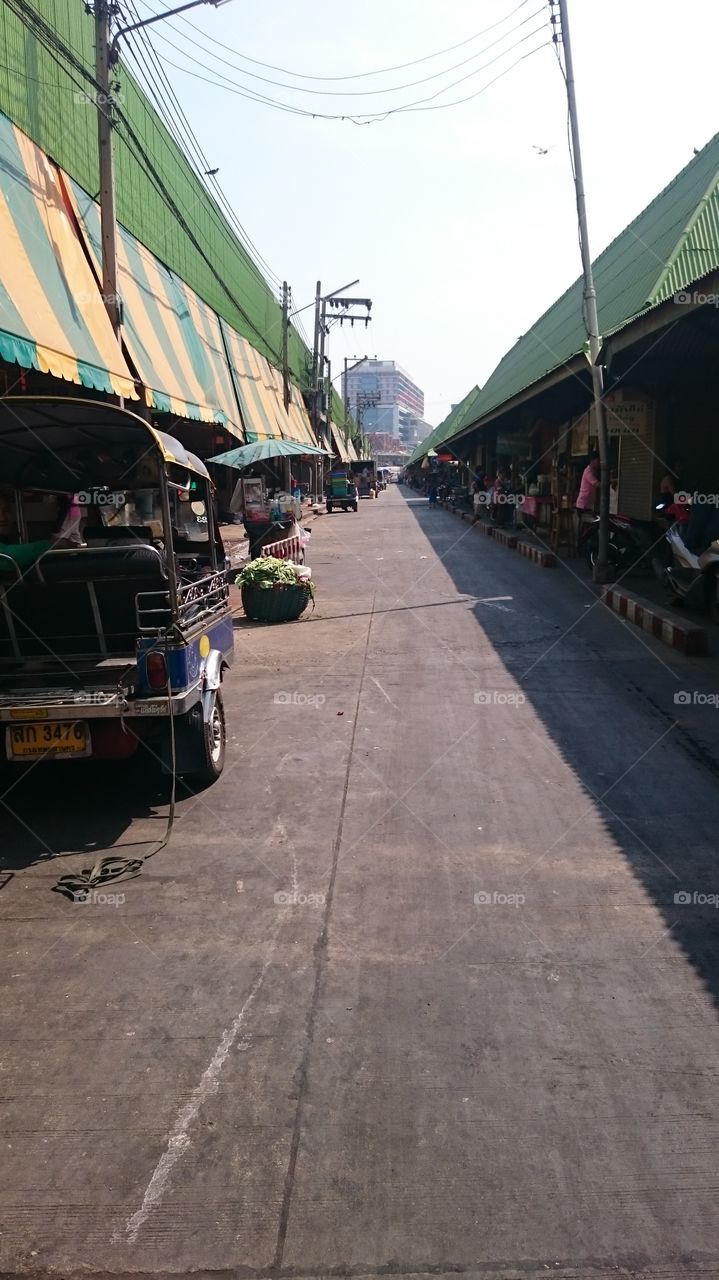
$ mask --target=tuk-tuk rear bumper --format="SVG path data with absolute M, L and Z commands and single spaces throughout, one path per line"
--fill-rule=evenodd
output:
M 154 697 L 130 698 L 114 695 L 100 701 L 100 695 L 92 693 L 65 698 L 61 696 L 39 699 L 31 695 L 14 699 L 10 702 L 4 699 L 0 700 L 0 723 L 14 724 L 50 721 L 147 718 L 183 714 L 202 700 L 203 682 L 198 682 L 192 688 L 175 693 L 170 698 L 164 693 Z

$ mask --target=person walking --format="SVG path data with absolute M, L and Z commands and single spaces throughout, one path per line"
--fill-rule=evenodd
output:
M 436 508 L 437 502 L 438 492 L 436 483 L 432 480 L 429 484 L 428 489 L 428 500 L 430 508 Z

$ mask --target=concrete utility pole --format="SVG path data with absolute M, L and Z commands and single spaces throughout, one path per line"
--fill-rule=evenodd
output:
M 589 244 L 585 194 L 577 111 L 575 85 L 567 7 L 567 0 L 558 0 L 560 28 L 559 37 L 554 33 L 554 41 L 560 40 L 564 50 L 565 77 L 571 131 L 574 177 L 582 263 L 584 279 L 584 321 L 589 343 L 593 390 L 593 400 L 600 461 L 600 516 L 597 563 L 594 574 L 595 582 L 607 581 L 609 517 L 609 452 L 605 410 L 603 399 L 603 371 L 599 361 L 601 345 L 599 330 L 596 293 L 593 278 L 592 262 Z
M 287 413 L 290 401 L 290 384 L 288 350 L 289 318 L 289 292 L 288 283 L 284 281 L 282 287 L 282 362 L 284 407 Z
M 102 288 L 103 300 L 115 335 L 119 340 L 121 325 L 121 310 L 118 291 L 117 269 L 116 216 L 113 147 L 113 102 L 111 88 L 110 52 L 111 46 L 110 23 L 111 9 L 110 0 L 95 0 L 95 78 L 98 85 L 96 102 L 97 110 L 100 181 L 100 204 L 102 263 Z
M 321 315 L 321 281 L 318 280 L 316 285 L 315 308 L 311 389 L 311 421 L 315 438 L 319 440 L 319 350 Z
M 110 27 L 111 19 L 117 10 L 116 0 L 95 0 L 94 10 L 95 24 L 95 58 L 96 104 L 98 115 L 98 127 L 102 261 L 102 282 L 103 298 L 115 335 L 119 340 L 122 321 L 122 305 L 118 294 L 116 206 L 113 145 L 114 105 L 111 83 L 113 67 L 118 57 L 118 41 L 130 32 L 206 3 L 216 6 L 224 0 L 190 0 L 178 7 L 135 22 L 118 30 L 112 39 Z
M 343 291 L 357 284 L 359 280 L 354 280 L 348 284 L 326 295 L 322 295 L 321 282 L 317 281 L 315 301 L 315 317 L 312 370 L 312 426 L 316 436 L 319 440 L 320 402 L 321 398 L 320 383 L 324 375 L 325 357 L 325 339 L 329 331 L 327 316 L 327 305 L 344 307 L 346 311 L 334 318 L 341 324 L 348 318 L 353 325 L 356 318 L 368 325 L 372 303 L 371 299 L 340 297 Z M 345 313 L 354 305 L 361 305 L 367 308 L 367 317 L 359 317 Z M 331 409 L 331 386 L 328 390 L 327 407 L 328 423 Z

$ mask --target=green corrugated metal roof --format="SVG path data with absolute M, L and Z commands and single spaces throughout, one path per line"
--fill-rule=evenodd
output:
M 594 261 L 594 279 L 597 292 L 600 332 L 604 338 L 622 328 L 641 313 L 661 303 L 719 266 L 719 133 Z M 586 339 L 582 315 L 582 278 L 571 286 L 501 360 L 472 406 L 471 416 L 465 415 L 462 427 L 480 419 L 582 352 Z M 453 436 L 462 428 L 451 422 Z
M 122 112 L 156 166 L 194 236 L 211 262 L 210 267 L 165 203 L 122 123 L 114 132 L 118 221 L 275 365 L 281 364 L 281 307 L 274 292 L 141 89 L 121 59 L 114 69 Z M 99 189 L 96 110 L 90 105 L 91 84 L 52 56 L 6 5 L 0 5 L 0 112 L 4 113 L 89 194 Z M 75 54 L 94 76 L 94 22 L 84 0 L 32 0 L 32 9 Z M 296 328 L 289 326 L 289 361 L 296 380 L 307 388 L 309 353 Z M 218 126 L 218 147 L 230 148 L 233 162 L 242 170 L 242 147 Z M 242 208 L 239 216 L 252 216 Z
M 442 443 L 452 435 L 457 433 L 461 427 L 471 420 L 471 416 L 474 406 L 480 395 L 480 388 L 475 386 L 470 391 L 459 403 L 455 405 L 445 419 L 415 449 L 409 460 L 409 464 L 419 461 L 427 454 L 430 449 L 436 449 L 437 444 Z

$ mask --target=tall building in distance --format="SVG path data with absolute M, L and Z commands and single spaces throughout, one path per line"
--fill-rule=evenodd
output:
M 367 358 L 348 369 L 343 376 L 343 400 L 355 419 L 361 422 L 362 430 L 369 435 L 380 433 L 399 442 L 410 451 L 432 428 L 423 422 L 424 406 L 424 393 L 396 361 Z

